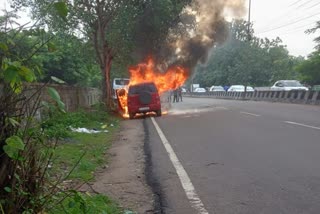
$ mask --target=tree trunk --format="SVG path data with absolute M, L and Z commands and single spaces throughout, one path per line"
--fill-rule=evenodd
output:
M 102 75 L 103 76 L 102 83 L 102 99 L 108 109 L 112 110 L 114 107 L 114 105 L 112 97 L 112 88 L 111 75 L 111 70 L 112 60 L 113 58 L 110 51 L 105 57 L 104 64 L 101 69 Z

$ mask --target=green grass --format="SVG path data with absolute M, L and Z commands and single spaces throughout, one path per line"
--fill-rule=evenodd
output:
M 81 133 L 72 133 L 71 136 L 72 141 L 63 143 L 57 147 L 55 154 L 54 169 L 55 170 L 63 169 L 67 171 L 73 170 L 68 179 L 76 179 L 82 181 L 88 181 L 93 179 L 94 174 L 93 174 L 97 167 L 102 166 L 105 162 L 105 158 L 104 154 L 111 145 L 111 141 L 113 137 L 113 133 L 116 128 L 112 128 L 108 133 L 89 134 Z
M 60 205 L 50 210 L 50 213 L 59 214 L 66 214 L 64 213 L 73 214 L 82 214 L 80 213 L 87 214 L 121 214 L 122 212 L 119 208 L 117 204 L 116 204 L 106 196 L 100 194 L 98 195 L 94 195 L 75 193 L 69 197 L 64 200 Z
M 82 181 L 89 181 L 93 179 L 94 175 L 94 171 L 105 163 L 105 153 L 110 146 L 115 132 L 119 128 L 116 118 L 113 117 L 104 112 L 95 112 L 85 113 L 74 113 L 70 116 L 65 117 L 68 122 L 63 122 L 60 124 L 65 124 L 66 131 L 70 125 L 70 121 L 77 121 L 75 127 L 83 127 L 91 129 L 94 128 L 98 130 L 108 130 L 107 134 L 103 132 L 95 134 L 78 133 L 67 131 L 67 137 L 58 144 L 55 152 L 52 172 L 55 174 L 61 172 L 61 169 L 67 173 L 71 170 L 73 170 L 68 179 L 76 179 Z
M 118 119 L 110 115 L 103 111 L 86 112 L 83 111 L 56 116 L 47 122 L 48 133 L 54 135 L 58 133 L 62 140 L 58 144 L 55 151 L 52 166 L 49 173 L 53 176 L 51 178 L 64 177 L 72 171 L 66 180 L 73 180 L 79 182 L 86 182 L 94 179 L 94 173 L 97 168 L 106 164 L 106 158 L 105 153 L 110 147 L 115 133 L 119 128 L 119 124 Z M 51 213 L 122 213 L 118 207 L 118 205 L 111 201 L 107 196 L 99 194 L 94 195 L 84 194 L 75 191 L 71 191 L 72 194 L 66 198 L 60 205 L 49 211 Z M 76 128 L 80 127 L 84 128 L 100 130 L 107 130 L 110 132 L 104 133 L 91 134 L 70 132 L 70 126 Z M 60 199 L 69 193 L 62 192 L 57 195 Z

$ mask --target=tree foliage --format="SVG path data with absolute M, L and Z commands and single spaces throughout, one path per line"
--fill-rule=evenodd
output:
M 282 43 L 281 39 L 279 38 L 272 40 L 253 37 L 248 40 L 248 23 L 240 20 L 235 20 L 229 24 L 230 31 L 229 39 L 222 45 L 214 47 L 208 60 L 207 64 L 198 66 L 194 81 L 208 87 L 212 85 L 228 85 L 237 84 L 257 86 L 268 86 L 276 81 L 280 79 L 296 79 L 298 75 L 293 68 L 299 61 L 297 58 L 290 56 L 286 48 Z M 250 29 L 251 35 L 254 33 L 251 25 Z
M 190 0 L 116 0 L 83 0 L 65 1 L 66 9 L 62 4 L 56 5 L 52 5 L 52 0 L 12 0 L 14 8 L 30 7 L 34 18 L 38 19 L 47 26 L 50 31 L 55 32 L 62 32 L 79 37 L 83 37 L 93 48 L 101 71 L 103 91 L 105 94 L 106 103 L 111 96 L 111 90 L 110 83 L 112 73 L 111 67 L 115 73 L 120 71 L 122 77 L 124 68 L 136 61 L 146 57 L 150 54 L 158 53 L 160 46 L 166 38 L 168 32 L 171 27 L 179 22 L 179 15 L 184 6 L 190 3 Z M 114 61 L 116 66 L 111 66 Z M 61 12 L 57 12 L 57 6 Z M 62 17 L 60 15 L 67 15 Z
M 320 51 L 317 51 L 310 55 L 308 59 L 304 61 L 296 67 L 296 69 L 301 75 L 301 79 L 305 82 L 310 85 L 320 85 Z

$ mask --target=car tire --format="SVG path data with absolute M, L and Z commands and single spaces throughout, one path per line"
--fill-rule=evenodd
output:
M 134 119 L 135 114 L 133 113 L 129 113 L 129 119 Z
M 151 93 L 147 92 L 141 92 L 139 95 L 139 100 L 141 104 L 146 105 L 150 104 L 152 100 L 152 96 Z
M 156 116 L 158 117 L 162 116 L 162 112 L 163 111 L 159 110 L 157 111 L 156 112 Z

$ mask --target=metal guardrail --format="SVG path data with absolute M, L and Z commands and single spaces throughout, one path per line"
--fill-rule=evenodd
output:
M 184 96 L 197 97 L 204 97 L 222 99 L 245 100 L 264 101 L 277 102 L 294 103 L 307 104 L 320 105 L 320 91 L 308 91 L 300 90 L 284 91 L 270 90 L 265 91 L 246 92 L 216 92 L 194 93 L 184 93 Z

